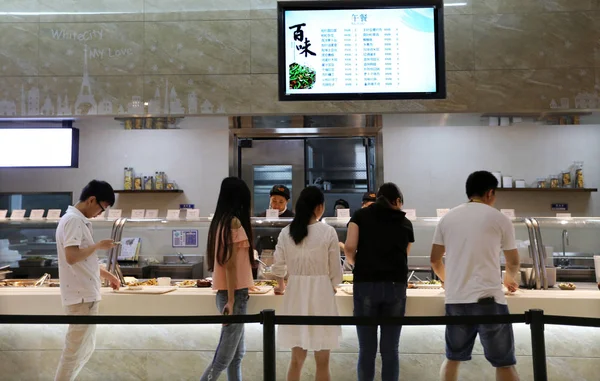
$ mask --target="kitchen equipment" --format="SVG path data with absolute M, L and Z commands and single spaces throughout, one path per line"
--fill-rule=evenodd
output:
M 535 288 L 535 273 L 533 267 L 520 268 L 520 279 L 515 280 L 519 283 L 519 287 L 528 288 Z M 557 275 L 557 269 L 554 267 L 546 267 L 546 272 L 548 287 L 554 287 L 556 283 Z M 504 280 L 505 271 L 502 271 L 502 277 Z
M 3 280 L 0 280 L 0 287 L 34 287 L 39 280 L 29 279 L 7 279 Z M 43 287 L 59 287 L 59 280 L 51 280 L 47 279 L 45 282 Z
M 50 274 L 46 273 L 35 282 L 34 287 L 38 287 L 43 285 L 46 281 L 47 280 L 50 278 Z

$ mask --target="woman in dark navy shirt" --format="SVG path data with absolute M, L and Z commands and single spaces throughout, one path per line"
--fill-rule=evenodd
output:
M 408 268 L 407 259 L 414 236 L 412 224 L 401 209 L 404 201 L 402 194 L 394 183 L 386 183 L 381 186 L 377 194 L 377 202 L 355 212 L 348 226 L 347 239 L 345 245 L 345 254 L 348 261 L 354 264 L 354 316 L 384 317 L 402 317 L 405 313 Z M 357 371 L 359 381 L 373 381 L 375 372 L 375 361 L 378 345 L 376 326 L 356 326 L 359 342 L 359 356 Z M 401 326 L 381 326 L 381 338 L 380 349 L 382 360 L 382 381 L 397 381 L 399 377 L 399 354 L 398 350 Z

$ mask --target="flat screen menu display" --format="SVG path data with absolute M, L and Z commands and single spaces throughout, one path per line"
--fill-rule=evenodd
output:
M 445 98 L 445 70 L 443 48 L 442 1 L 398 1 L 391 2 L 347 2 L 330 1 L 312 2 L 282 2 L 278 3 L 279 21 L 279 80 L 280 100 L 341 100 L 364 99 L 434 99 Z
M 78 167 L 78 159 L 79 131 L 73 128 L 0 128 L 0 167 L 32 168 L 47 167 Z

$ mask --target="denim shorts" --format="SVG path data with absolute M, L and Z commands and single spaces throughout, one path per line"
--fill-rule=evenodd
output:
M 479 334 L 481 343 L 484 350 L 485 357 L 495 368 L 514 366 L 516 363 L 514 344 L 514 337 L 512 325 L 508 324 L 494 324 L 492 325 L 455 325 L 446 327 L 446 356 L 449 360 L 458 361 L 467 361 L 471 360 L 471 356 L 477 334 Z M 446 316 L 453 316 L 505 315 L 510 313 L 506 305 L 495 303 L 485 304 L 473 303 L 471 304 L 446 304 Z

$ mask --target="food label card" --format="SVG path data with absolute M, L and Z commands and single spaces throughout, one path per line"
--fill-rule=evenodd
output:
M 145 214 L 145 218 L 152 219 L 157 219 L 159 214 L 159 213 L 158 209 L 148 209 L 150 210 L 146 210 Z
M 61 216 L 62 212 L 60 209 L 50 209 L 49 211 L 48 209 L 47 219 L 50 220 L 59 220 Z
M 509 218 L 514 219 L 515 217 L 515 210 L 513 209 L 501 209 L 501 213 L 508 217 Z
M 189 220 L 196 220 L 200 218 L 200 213 L 199 209 L 187 209 L 186 212 L 186 219 Z
M 415 221 L 417 218 L 416 209 L 405 209 L 404 211 L 406 214 L 406 218 L 411 221 Z
M 279 210 L 275 209 L 267 209 L 266 212 L 266 218 L 271 219 L 278 219 L 279 217 Z
M 35 221 L 43 220 L 44 214 L 45 214 L 45 210 L 43 209 L 32 209 L 30 215 L 30 220 L 37 220 Z
M 111 219 L 117 219 L 121 218 L 122 214 L 122 210 L 120 209 L 109 209 L 108 214 L 108 218 Z
M 167 211 L 167 220 L 179 220 L 180 218 L 180 210 L 178 209 L 171 209 Z
M 146 213 L 145 209 L 133 209 L 132 211 L 131 218 L 134 219 L 144 219 L 145 217 L 145 213 Z
M 11 219 L 14 220 L 23 220 L 25 216 L 26 211 L 24 210 L 13 210 L 11 214 Z
M 437 217 L 440 218 L 444 217 L 449 211 L 449 209 L 437 209 Z
M 350 217 L 350 209 L 338 209 L 336 210 L 337 214 L 337 217 L 340 218 L 345 219 L 349 219 Z

